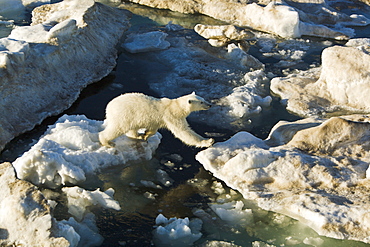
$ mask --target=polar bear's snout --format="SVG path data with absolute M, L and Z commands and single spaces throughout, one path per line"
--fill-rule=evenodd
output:
M 208 109 L 212 107 L 212 104 L 206 101 L 205 100 L 204 104 L 207 110 Z
M 198 110 L 208 110 L 212 105 L 212 104 L 204 100 L 203 100 L 199 102 L 196 102 L 197 105 L 198 103 Z

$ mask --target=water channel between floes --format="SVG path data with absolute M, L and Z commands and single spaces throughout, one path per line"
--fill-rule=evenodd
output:
M 99 188 L 103 191 L 111 187 L 115 189 L 114 199 L 119 201 L 122 209 L 119 211 L 96 209 L 97 223 L 100 233 L 105 239 L 102 246 L 153 246 L 153 228 L 156 218 L 160 213 L 167 217 L 195 218 L 195 210 L 203 210 L 212 217 L 210 222 L 203 222 L 202 237 L 195 244 L 201 244 L 206 241 L 225 241 L 240 246 L 252 246 L 252 242 L 259 241 L 271 244 L 271 246 L 314 246 L 320 242 L 319 246 L 370 246 L 360 242 L 335 240 L 317 235 L 314 231 L 298 222 L 282 215 L 262 210 L 256 207 L 250 202 L 244 201 L 245 208 L 251 208 L 253 212 L 253 224 L 230 224 L 218 219 L 215 213 L 211 210 L 209 205 L 218 201 L 232 202 L 242 200 L 241 196 L 213 177 L 195 160 L 195 156 L 201 149 L 186 146 L 176 139 L 167 131 L 161 131 L 162 141 L 152 160 L 107 168 L 94 177 L 88 179 L 82 187 L 93 190 Z M 71 115 L 82 114 L 91 119 L 103 120 L 105 107 L 112 98 L 127 92 L 140 92 L 157 97 L 161 96 L 149 88 L 148 77 L 161 79 L 169 68 L 146 60 L 146 54 L 130 54 L 121 49 L 116 69 L 101 81 L 87 87 L 73 106 L 64 113 Z M 256 117 L 246 120 L 255 122 L 252 128 L 233 130 L 216 128 L 199 122 L 189 122 L 193 129 L 200 134 L 211 133 L 217 141 L 224 141 L 237 132 L 243 130 L 247 130 L 261 139 L 266 138 L 272 126 L 280 120 L 292 121 L 300 118 L 287 112 L 278 99 L 274 97 L 271 106 Z M 169 11 L 163 11 L 131 5 L 125 7 L 137 14 L 133 16 L 131 31 L 159 29 L 170 21 L 188 28 L 187 32 L 190 36 L 195 34 L 191 29 L 196 23 L 211 24 L 220 24 L 221 22 L 207 17 L 180 14 Z M 30 145 L 42 135 L 48 125 L 53 124 L 58 117 L 52 117 L 44 121 L 42 125 L 12 141 L 3 152 L 1 156 L 1 161 L 11 161 L 29 149 Z M 303 63 L 291 69 L 306 69 L 312 64 L 320 64 L 320 52 L 326 46 L 322 44 L 323 40 L 310 39 L 313 48 L 308 51 Z M 165 171 L 172 180 L 171 185 L 160 188 L 147 187 L 143 181 L 152 181 L 157 175 L 158 168 Z M 258 54 L 258 48 L 251 46 L 250 53 L 262 61 L 266 66 L 266 70 L 276 74 L 284 72 L 274 66 L 275 58 L 264 58 Z M 65 207 L 61 205 L 55 208 L 55 217 L 59 220 L 68 218 Z

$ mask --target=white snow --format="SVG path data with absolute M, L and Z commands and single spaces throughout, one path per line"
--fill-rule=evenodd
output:
M 125 136 L 116 138 L 116 148 L 109 148 L 101 146 L 98 140 L 98 132 L 103 129 L 103 122 L 88 119 L 84 116 L 72 116 L 64 115 L 53 125 L 49 127 L 45 133 L 35 145 L 27 152 L 17 159 L 13 163 L 19 178 L 30 181 L 36 185 L 43 185 L 51 188 L 55 188 L 67 184 L 77 184 L 84 181 L 87 174 L 93 174 L 104 168 L 115 165 L 123 165 L 129 161 L 133 161 L 143 159 L 150 159 L 152 155 L 160 143 L 161 135 L 158 133 L 150 138 L 145 142 L 130 139 Z
M 354 47 L 365 46 L 370 46 L 370 38 L 353 38 L 355 39 L 350 39 L 346 44 L 346 46 Z
M 272 33 L 277 34 L 282 37 L 289 38 L 289 37 L 294 38 L 300 37 L 302 34 L 300 29 L 300 25 L 299 14 L 295 9 L 288 5 L 284 3 L 282 4 L 272 1 L 265 7 L 260 6 L 255 3 L 249 4 L 245 6 L 245 10 L 251 14 L 247 17 L 250 19 L 254 26 L 258 27 L 262 30 Z
M 67 220 L 58 221 L 58 225 L 60 232 L 70 243 L 70 247 L 74 246 L 79 247 L 100 246 L 104 239 L 98 232 L 100 232 L 96 225 L 95 219 L 95 215 L 89 212 L 83 219 L 82 221 L 77 221 L 72 217 Z
M 369 70 L 370 50 L 367 45 L 367 40 L 358 39 L 353 41 L 349 41 L 347 46 L 332 46 L 324 49 L 321 56 L 322 64 L 320 70 L 309 70 L 301 72 L 297 74 L 291 74 L 283 78 L 273 78 L 271 81 L 271 91 L 279 95 L 283 100 L 287 100 L 287 109 L 300 115 L 305 116 L 311 116 L 323 114 L 336 111 L 340 113 L 344 111 L 351 112 L 369 112 L 370 105 L 367 99 L 370 91 L 370 82 L 369 78 L 365 72 Z
M 264 69 L 264 65 L 257 59 L 247 53 L 238 46 L 234 44 L 230 44 L 226 47 L 228 52 L 225 57 L 225 58 L 229 59 L 233 62 L 240 65 L 242 67 L 250 68 L 251 67 L 255 69 L 260 69 L 258 70 Z
M 360 50 L 366 54 L 370 54 L 370 38 L 358 38 L 354 39 L 350 39 L 346 44 L 346 46 L 350 47 L 354 47 Z
M 262 84 L 269 82 L 263 70 L 257 70 L 245 74 L 244 77 L 246 84 L 242 86 L 236 87 L 233 89 L 232 93 L 221 99 L 221 104 L 229 105 L 230 109 L 228 114 L 241 118 L 260 113 L 262 111 L 262 107 L 268 107 L 272 100 L 271 96 L 267 96 L 263 98 L 260 95 L 262 94 L 257 90 L 262 87 Z
M 65 187 L 61 189 L 66 194 L 68 201 L 68 212 L 75 217 L 79 221 L 83 219 L 87 212 L 89 212 L 89 208 L 93 206 L 108 208 L 116 210 L 120 210 L 121 208 L 118 202 L 113 199 L 114 190 L 111 188 L 104 192 L 100 191 L 100 189 L 96 189 L 95 191 L 88 191 L 82 188 L 76 186 L 74 187 Z
M 0 39 L 0 67 L 5 67 L 8 69 L 16 69 L 15 67 L 22 63 L 24 60 L 26 55 L 29 50 L 29 44 L 26 42 L 12 39 L 8 38 L 2 38 L 4 39 Z
M 347 39 L 354 35 L 354 30 L 344 26 L 364 26 L 370 23 L 369 19 L 364 16 L 356 14 L 348 15 L 331 8 L 325 1 L 291 1 L 287 2 L 281 1 L 261 1 L 250 3 L 243 1 L 232 1 L 224 0 L 218 1 L 200 0 L 195 3 L 192 1 L 175 2 L 170 0 L 164 0 L 159 3 L 149 0 L 131 0 L 129 1 L 157 8 L 165 8 L 184 13 L 199 13 L 239 26 L 246 26 L 261 31 L 274 34 L 284 38 L 296 38 L 308 35 L 336 39 L 340 40 Z
M 13 245 L 32 246 L 58 246 L 62 247 L 73 246 L 66 240 L 65 235 L 61 232 L 51 214 L 51 209 L 43 195 L 36 187 L 29 183 L 16 178 L 14 170 L 10 163 L 2 163 L 0 166 L 0 193 L 1 197 L 0 204 L 0 224 L 1 234 L 0 245 L 9 246 Z M 64 232 L 68 232 L 70 239 L 79 239 L 78 235 L 74 232 L 73 228 L 63 227 Z
M 81 90 L 91 83 L 98 81 L 110 73 L 116 65 L 117 52 L 116 45 L 123 33 L 129 26 L 129 15 L 127 11 L 111 7 L 89 0 L 80 1 L 76 0 L 65 0 L 57 3 L 38 7 L 32 10 L 32 22 L 30 26 L 25 25 L 19 26 L 13 29 L 8 37 L 0 39 L 0 61 L 1 87 L 0 94 L 3 99 L 0 103 L 1 112 L 0 123 L 1 132 L 0 141 L 0 151 L 11 140 L 16 136 L 30 130 L 48 116 L 59 114 L 70 106 L 77 98 Z
M 369 153 L 366 147 L 370 141 L 369 126 L 369 118 L 361 115 L 355 115 L 344 118 L 332 118 L 326 121 L 313 119 L 303 120 L 292 123 L 283 122 L 271 131 L 280 133 L 270 133 L 270 138 L 264 141 L 251 135 L 247 132 L 239 132 L 227 141 L 215 144 L 211 147 L 197 154 L 196 159 L 217 178 L 223 181 L 231 188 L 239 191 L 246 199 L 254 201 L 261 208 L 283 214 L 298 220 L 313 229 L 321 235 L 339 239 L 350 239 L 369 243 L 368 233 L 370 226 L 367 212 L 369 180 Z M 216 208 L 215 212 L 223 216 L 226 209 L 230 208 L 241 209 L 240 205 L 226 205 L 220 209 Z M 234 214 L 226 214 L 225 218 L 232 218 Z M 350 222 L 358 222 L 355 226 Z
M 253 215 L 252 210 L 247 208 L 243 210 L 244 204 L 242 201 L 234 201 L 228 203 L 218 204 L 216 203 L 210 204 L 210 208 L 223 220 L 233 225 L 246 226 L 253 224 Z
M 238 41 L 243 41 L 254 38 L 254 34 L 251 32 L 245 29 L 238 28 L 233 25 L 208 25 L 198 24 L 193 28 L 199 35 L 207 39 L 209 43 L 213 46 L 218 47 L 224 46 L 231 42 Z
M 200 219 L 196 218 L 189 221 L 187 217 L 183 219 L 174 217 L 174 218 L 167 219 L 166 217 L 161 214 L 159 214 L 156 219 L 156 223 L 157 227 L 153 232 L 155 245 L 160 247 L 163 246 L 171 247 L 169 246 L 177 247 L 181 247 L 192 246 L 194 242 L 198 240 L 202 235 L 200 231 L 202 227 L 202 222 Z

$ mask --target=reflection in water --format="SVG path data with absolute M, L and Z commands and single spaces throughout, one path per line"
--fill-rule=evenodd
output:
M 141 17 L 146 17 L 158 25 L 165 25 L 171 22 L 174 24 L 178 24 L 186 28 L 193 29 L 195 25 L 199 23 L 211 25 L 221 25 L 226 23 L 204 15 L 192 15 L 189 19 L 189 15 L 171 11 L 169 10 L 161 10 L 135 4 L 129 3 L 124 3 L 117 7 L 126 9 L 137 15 Z M 137 20 L 139 22 L 133 24 L 137 25 L 141 21 Z M 142 24 L 145 24 L 148 26 L 148 22 Z

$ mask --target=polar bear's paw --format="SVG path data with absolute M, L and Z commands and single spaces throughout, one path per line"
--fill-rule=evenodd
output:
M 109 148 L 113 148 L 117 145 L 112 141 L 108 141 L 110 142 L 106 142 L 103 144 L 101 145 Z
M 198 146 L 199 147 L 209 147 L 213 145 L 214 141 L 214 139 L 210 138 L 208 139 L 202 140 Z

